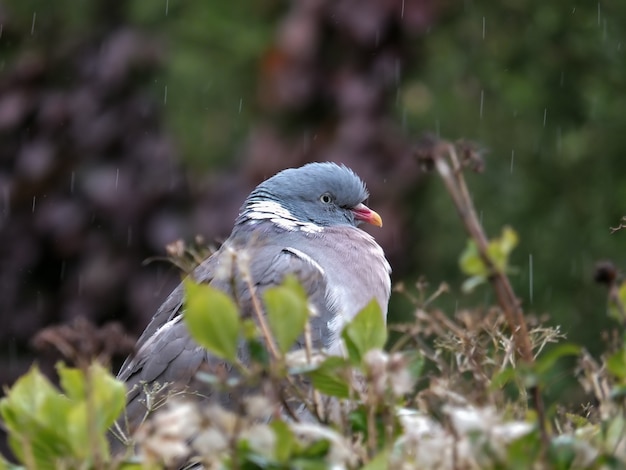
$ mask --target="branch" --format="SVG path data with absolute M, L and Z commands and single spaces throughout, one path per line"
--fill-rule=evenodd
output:
M 498 303 L 504 313 L 515 340 L 516 352 L 524 362 L 531 365 L 534 361 L 531 343 L 528 330 L 520 303 L 514 292 L 507 275 L 497 267 L 488 252 L 488 240 L 479 221 L 463 175 L 464 166 L 479 172 L 483 170 L 483 163 L 479 153 L 473 146 L 465 142 L 455 144 L 430 136 L 422 140 L 416 150 L 417 159 L 429 168 L 434 168 L 440 175 L 452 199 L 467 232 L 474 241 L 481 259 L 491 274 L 489 280 L 496 294 Z M 535 407 L 538 415 L 543 441 L 547 444 L 547 436 L 545 428 L 545 412 L 541 395 L 538 386 L 530 390 L 534 397 Z

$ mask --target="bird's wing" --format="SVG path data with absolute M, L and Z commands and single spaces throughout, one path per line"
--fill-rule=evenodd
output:
M 157 311 L 146 328 L 136 343 L 135 350 L 136 354 L 128 357 L 121 367 L 117 377 L 119 380 L 126 381 L 140 368 L 140 364 L 147 359 L 142 351 L 153 351 L 154 347 L 155 337 L 158 337 L 157 332 L 166 327 L 161 333 L 167 333 L 168 337 L 175 333 L 178 328 L 168 331 L 167 326 L 173 326 L 180 318 L 181 313 L 184 300 L 184 287 L 182 283 L 176 287 Z M 210 283 L 213 277 L 213 273 L 216 265 L 219 259 L 219 252 L 217 252 L 207 259 L 194 270 L 192 276 L 198 283 Z
M 127 382 L 128 388 L 126 418 L 131 430 L 146 415 L 147 409 L 143 392 L 145 384 L 174 384 L 176 391 L 190 385 L 199 369 L 220 373 L 216 369 L 224 370 L 225 365 L 192 340 L 182 319 L 183 287 L 179 285 L 155 315 L 139 340 L 136 355 L 128 359 L 118 374 L 119 379 Z M 264 289 L 279 284 L 289 274 L 294 275 L 301 283 L 318 311 L 324 311 L 325 276 L 322 267 L 300 250 L 273 244 L 264 244 L 256 247 L 245 247 L 247 257 L 250 261 L 249 272 L 257 295 L 261 295 Z M 199 282 L 207 282 L 231 294 L 234 286 L 242 315 L 246 316 L 251 314 L 251 292 L 246 282 L 235 272 L 235 283 L 216 275 L 216 270 L 226 263 L 224 256 L 232 256 L 232 250 L 221 249 L 199 267 L 194 276 Z M 314 339 L 321 341 L 324 336 L 323 326 L 315 330 Z

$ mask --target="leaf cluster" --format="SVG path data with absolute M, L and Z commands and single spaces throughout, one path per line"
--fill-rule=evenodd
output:
M 575 345 L 561 342 L 563 334 L 536 322 L 529 330 L 537 360 L 533 366 L 519 364 L 514 355 L 513 338 L 499 309 L 460 311 L 451 317 L 433 307 L 442 289 L 429 296 L 425 282 L 418 285 L 413 322 L 392 327 L 400 332 L 400 340 L 390 346 L 382 315 L 376 303 L 368 304 L 342 331 L 346 354 L 343 358 L 305 347 L 305 353 L 295 347 L 306 332 L 310 313 L 302 287 L 290 278 L 285 283 L 262 294 L 267 331 L 249 319 L 241 319 L 236 305 L 230 297 L 208 286 L 188 282 L 185 320 L 199 343 L 238 370 L 237 380 L 203 376 L 217 387 L 239 389 L 244 383 L 248 392 L 236 406 L 205 405 L 173 396 L 139 430 L 135 438 L 136 452 L 116 459 L 110 453 L 105 433 L 123 410 L 124 387 L 96 363 L 85 369 L 58 368 L 62 389 L 56 389 L 36 368 L 19 380 L 0 404 L 0 410 L 15 455 L 25 468 L 116 468 L 132 466 L 155 468 L 178 466 L 184 461 L 202 463 L 209 468 L 273 469 L 294 468 L 318 469 L 332 468 L 480 468 L 619 468 L 626 460 L 626 446 L 624 430 L 625 344 L 618 344 L 603 366 Z M 580 410 L 552 410 L 549 447 L 543 450 L 535 412 L 529 406 L 527 389 L 549 380 L 559 360 L 568 355 L 578 356 L 581 382 L 599 405 Z M 265 353 L 252 355 L 249 362 L 241 361 L 240 347 L 256 343 Z M 556 349 L 546 345 L 558 342 Z

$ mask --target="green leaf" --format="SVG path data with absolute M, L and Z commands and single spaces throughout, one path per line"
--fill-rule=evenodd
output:
M 126 404 L 126 385 L 112 376 L 110 372 L 99 363 L 93 363 L 88 370 L 93 386 L 93 390 L 94 394 L 93 399 L 97 413 L 97 422 L 98 430 L 104 433 L 108 430 L 123 412 Z
M 500 238 L 499 242 L 502 252 L 508 255 L 512 252 L 514 248 L 518 245 L 519 241 L 519 237 L 516 231 L 506 225 L 503 229 L 501 238 Z
M 185 307 L 184 320 L 193 339 L 216 356 L 234 362 L 237 358 L 238 342 L 241 326 L 238 310 L 232 299 L 224 293 L 206 284 L 199 284 L 187 278 L 184 282 L 185 292 Z
M 607 370 L 616 377 L 622 380 L 626 377 L 626 352 L 624 349 L 620 349 L 615 353 L 610 356 L 606 361 Z
M 248 352 L 250 356 L 250 360 L 265 367 L 268 367 L 271 359 L 267 348 L 265 343 L 258 339 L 252 339 L 247 341 Z
M 20 462 L 24 463 L 29 460 L 34 462 L 38 468 L 55 468 L 55 459 L 72 455 L 72 446 L 68 439 L 66 430 L 67 416 L 71 407 L 71 402 L 57 391 L 48 380 L 36 367 L 32 367 L 30 371 L 19 379 L 0 402 L 0 415 L 9 433 L 9 444 Z
M 466 246 L 459 260 L 459 264 L 463 273 L 470 277 L 463 282 L 462 289 L 466 293 L 471 291 L 477 286 L 485 282 L 492 273 L 481 257 L 476 244 L 473 239 L 469 239 Z M 517 245 L 519 241 L 517 233 L 511 228 L 507 226 L 503 228 L 501 237 L 490 240 L 487 246 L 487 255 L 496 271 L 505 272 L 509 272 L 509 260 L 511 252 Z
M 84 374 L 79 369 L 66 367 L 63 363 L 58 363 L 56 367 L 59 375 L 60 384 L 66 395 L 71 400 L 76 401 L 85 400 L 87 395 Z
M 555 437 L 551 442 L 548 451 L 548 460 L 555 470 L 567 470 L 571 468 L 576 458 L 577 451 L 576 450 L 576 446 L 577 442 L 573 436 L 563 435 Z
M 390 450 L 384 450 L 376 455 L 371 461 L 361 468 L 361 470 L 388 470 L 389 466 L 389 460 Z
M 496 373 L 492 378 L 489 388 L 494 391 L 503 387 L 510 382 L 514 382 L 517 376 L 517 369 L 510 367 L 508 367 Z
M 61 386 L 66 394 L 73 402 L 72 407 L 66 413 L 68 439 L 73 448 L 73 455 L 83 459 L 88 459 L 93 452 L 92 446 L 97 443 L 100 455 L 107 455 L 109 451 L 106 436 L 107 431 L 123 411 L 126 400 L 126 389 L 123 383 L 115 379 L 110 372 L 97 363 L 93 363 L 85 372 L 79 369 L 68 368 L 61 364 L 57 365 Z
M 610 398 L 615 401 L 620 400 L 620 401 L 626 398 L 626 385 L 616 385 L 611 388 L 610 393 Z
M 286 423 L 279 420 L 275 420 L 270 425 L 274 432 L 276 437 L 276 441 L 275 445 L 274 454 L 277 461 L 283 463 L 287 463 L 297 442 L 297 441 L 292 431 Z
M 407 359 L 407 366 L 406 366 L 413 378 L 419 379 L 422 375 L 423 370 L 425 366 L 426 362 L 424 355 L 417 351 L 408 351 L 404 353 L 404 354 Z
M 608 422 L 603 423 L 604 433 L 604 440 L 605 448 L 610 449 L 615 449 L 624 440 L 624 433 L 626 430 L 626 420 L 622 414 L 617 414 L 611 417 Z
M 295 278 L 290 276 L 286 278 L 282 285 L 267 289 L 264 293 L 263 296 L 268 322 L 279 349 L 283 354 L 289 351 L 299 336 L 303 333 L 308 317 L 307 297 L 305 291 Z
M 311 380 L 315 389 L 321 393 L 339 398 L 346 399 L 350 397 L 350 387 L 348 382 L 345 377 L 346 369 L 349 365 L 345 359 L 340 357 L 331 357 L 327 359 L 316 369 L 307 373 Z
M 241 333 L 245 340 L 257 340 L 260 336 L 259 329 L 255 321 L 250 318 L 241 319 Z
M 117 470 L 145 470 L 146 466 L 145 462 L 123 462 L 119 464 L 118 465 Z
M 387 341 L 387 331 L 380 307 L 374 298 L 356 315 L 352 321 L 345 326 L 342 335 L 344 341 L 348 352 L 349 357 L 353 363 L 357 364 L 361 363 L 362 359 L 366 352 L 372 349 L 382 349 Z
M 524 470 L 532 468 L 537 461 L 538 457 L 541 452 L 542 446 L 540 435 L 537 431 L 533 431 L 515 440 L 508 445 L 506 456 L 506 465 L 498 468 L 504 468 L 514 470 Z
M 581 347 L 572 343 L 563 343 L 549 349 L 548 351 L 537 358 L 535 365 L 535 369 L 538 374 L 543 375 L 551 370 L 558 359 L 568 356 L 578 356 L 581 351 Z
M 98 364 L 92 364 L 86 373 L 79 369 L 72 369 L 59 364 L 58 368 L 61 384 L 66 395 L 62 394 L 35 368 L 19 379 L 0 404 L 0 413 L 9 431 L 11 447 L 21 462 L 35 462 L 40 468 L 56 468 L 56 459 L 66 459 L 71 458 L 87 460 L 93 457 L 94 451 L 105 457 L 109 452 L 106 436 L 107 431 L 121 413 L 125 404 L 126 390 L 124 384 L 116 380 L 108 371 Z
M 465 249 L 461 255 L 459 262 L 462 272 L 470 276 L 487 277 L 489 273 L 483 261 L 480 256 L 475 241 L 469 238 Z
M 601 454 L 596 458 L 594 462 L 595 468 L 611 470 L 623 470 L 624 466 L 623 460 L 613 455 Z
M 626 320 L 624 316 L 626 313 L 622 313 L 622 309 L 626 308 L 626 280 L 620 284 L 617 293 L 617 299 L 610 298 L 608 309 L 608 313 L 610 317 L 616 320 L 621 323 L 625 322 Z
M 368 410 L 362 405 L 351 411 L 348 415 L 348 422 L 349 422 L 351 431 L 353 434 L 362 433 L 363 435 L 367 435 L 368 430 L 367 426 L 368 422 L 368 418 L 367 416 Z
M 106 429 L 113 424 L 124 408 L 126 396 L 126 388 L 124 383 L 114 378 L 108 370 L 98 363 L 93 363 L 88 368 L 86 373 L 79 369 L 68 368 L 62 364 L 57 365 L 57 369 L 62 387 L 67 396 L 74 401 L 82 401 L 93 400 L 96 407 L 105 407 L 101 427 Z
M 89 413 L 86 402 L 80 402 L 75 404 L 69 411 L 66 416 L 66 432 L 72 447 L 72 454 L 82 459 L 87 458 L 91 452 L 91 448 L 89 422 Z
M 569 412 L 566 412 L 565 415 L 569 421 L 573 424 L 575 429 L 584 428 L 582 427 L 589 426 L 593 426 L 589 419 L 578 414 Z
M 315 441 L 308 446 L 302 449 L 299 453 L 300 456 L 305 458 L 312 459 L 323 457 L 327 455 L 330 450 L 331 446 L 329 439 L 320 439 Z
M 323 457 L 301 458 L 295 458 L 289 462 L 290 464 L 289 469 L 305 470 L 328 470 L 329 467 L 327 462 Z
M 511 227 L 505 226 L 502 231 L 501 237 L 491 240 L 489 243 L 487 251 L 490 258 L 498 271 L 505 272 L 507 271 L 510 254 L 517 245 L 519 240 L 516 232 Z

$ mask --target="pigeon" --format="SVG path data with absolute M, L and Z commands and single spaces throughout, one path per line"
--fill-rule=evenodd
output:
M 369 234 L 359 228 L 363 222 L 382 227 L 382 217 L 365 205 L 369 195 L 362 180 L 348 167 L 330 162 L 315 162 L 296 168 L 285 169 L 258 185 L 243 203 L 231 234 L 217 251 L 198 266 L 191 275 L 196 282 L 208 284 L 222 290 L 236 299 L 243 317 L 252 315 L 253 295 L 260 299 L 264 290 L 280 284 L 289 275 L 295 277 L 305 290 L 315 315 L 309 320 L 313 346 L 335 355 L 343 354 L 341 332 L 345 324 L 374 298 L 379 304 L 382 314 L 386 317 L 391 285 L 391 269 L 382 249 Z M 172 384 L 188 391 L 197 386 L 196 375 L 201 370 L 214 371 L 224 365 L 192 339 L 182 318 L 184 307 L 184 289 L 181 283 L 170 295 L 154 316 L 137 342 L 135 353 L 122 365 L 117 378 L 127 384 L 126 432 L 132 432 L 145 417 L 147 409 L 145 390 L 156 384 Z

